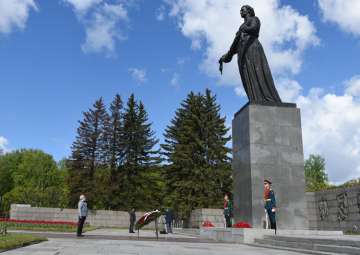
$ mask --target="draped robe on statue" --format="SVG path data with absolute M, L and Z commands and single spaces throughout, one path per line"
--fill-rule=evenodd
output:
M 236 54 L 238 55 L 238 65 L 243 85 L 246 93 L 249 99 L 250 103 L 257 103 L 268 102 L 281 103 L 281 100 L 275 87 L 271 73 L 263 48 L 258 39 L 260 28 L 260 20 L 255 16 L 251 17 L 247 17 L 244 23 L 240 27 L 237 33 L 229 51 L 222 58 L 225 63 L 230 62 L 233 56 Z

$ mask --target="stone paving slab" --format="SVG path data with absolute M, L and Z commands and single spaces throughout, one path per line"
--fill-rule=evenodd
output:
M 127 229 L 107 228 L 101 228 L 94 230 L 85 232 L 84 235 L 89 236 L 108 236 L 129 237 L 137 237 L 139 233 L 129 233 Z M 72 236 L 75 235 L 75 232 L 53 232 L 39 231 L 17 230 L 10 230 L 7 232 L 16 233 L 35 233 L 39 234 L 40 233 L 59 234 Z M 160 234 L 159 232 L 159 237 L 164 237 L 164 238 L 169 236 L 174 237 L 190 238 L 194 238 L 198 235 L 179 232 L 178 233 L 175 229 L 173 234 Z M 155 231 L 153 230 L 140 230 L 139 235 L 141 237 L 155 237 Z
M 163 235 L 159 235 L 159 240 L 156 240 L 154 231 L 148 230 L 144 230 L 140 231 L 140 239 L 137 238 L 137 234 L 130 234 L 126 229 L 98 229 L 96 230 L 87 232 L 83 238 L 76 238 L 74 233 L 31 232 L 34 234 L 48 237 L 49 241 L 18 249 L 2 253 L 0 254 L 19 255 L 102 255 L 113 255 L 117 254 L 132 255 L 148 255 L 152 254 L 161 255 L 186 255 L 190 254 L 203 255 L 221 254 L 222 255 L 256 255 L 260 254 L 275 255 L 283 255 L 287 254 L 291 255 L 300 254 L 304 254 L 299 252 L 278 250 L 270 248 L 258 247 L 232 243 L 221 243 L 201 237 L 198 235 L 187 235 L 183 233 L 179 233 Z M 356 240 L 360 240 L 360 236 L 334 236 L 330 237 L 325 238 L 333 240 L 339 239 Z M 308 235 L 311 238 L 316 238 L 317 236 Z M 31 231 L 21 231 L 29 233 Z
M 129 233 L 128 230 L 122 229 L 99 229 L 91 231 L 84 233 L 84 237 L 80 239 L 117 240 L 151 240 L 158 241 L 191 242 L 213 242 L 197 235 L 189 235 L 181 233 L 169 234 L 159 234 L 158 239 L 156 237 L 155 231 L 151 230 L 141 230 L 138 237 L 138 233 Z M 22 233 L 29 233 L 37 236 L 49 238 L 77 238 L 75 233 L 71 232 L 50 232 L 28 231 L 11 231 L 9 232 Z
M 139 233 L 129 233 L 128 230 L 120 229 L 98 229 L 84 233 L 88 236 L 95 235 L 109 236 L 130 237 L 137 237 Z M 193 236 L 180 233 L 176 233 L 174 234 L 159 234 L 159 238 L 169 238 L 167 237 L 174 238 L 197 238 Z M 149 230 L 140 230 L 139 235 L 140 238 L 145 237 L 155 237 L 155 231 Z
M 188 255 L 192 254 L 201 255 L 258 255 L 262 254 L 271 255 L 291 255 L 302 254 L 288 251 L 273 250 L 237 244 L 205 243 L 160 242 L 154 241 L 140 241 L 118 240 L 101 240 L 79 239 L 49 239 L 49 241 L 34 245 L 2 253 L 5 255 L 100 255 L 115 255 L 119 254 L 124 255 Z
M 137 234 L 130 234 L 127 230 L 121 229 L 100 229 L 87 232 L 83 238 L 76 238 L 74 233 L 37 233 L 37 235 L 43 235 L 48 237 L 49 241 L 18 249 L 1 253 L 3 255 L 115 255 L 119 254 L 124 255 L 188 255 L 192 254 L 201 255 L 258 255 L 262 254 L 273 255 L 291 255 L 302 254 L 286 251 L 282 251 L 249 246 L 240 244 L 226 244 L 202 238 L 199 236 L 180 234 L 159 235 L 160 239 L 156 241 L 154 231 L 144 230 L 140 232 L 140 240 L 137 239 Z
M 278 235 L 278 236 L 294 238 L 314 239 L 332 240 L 337 241 L 335 240 L 350 241 L 356 241 L 360 242 L 360 235 L 349 235 L 333 236 L 329 236 L 311 235 Z

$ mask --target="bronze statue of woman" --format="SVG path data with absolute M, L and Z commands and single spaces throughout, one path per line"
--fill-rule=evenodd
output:
M 223 62 L 228 63 L 232 60 L 233 55 L 238 54 L 238 65 L 240 74 L 244 88 L 250 102 L 250 103 L 259 104 L 267 102 L 282 103 L 275 86 L 268 63 L 262 46 L 258 40 L 260 28 L 260 20 L 255 15 L 254 9 L 247 5 L 243 5 L 240 11 L 241 17 L 244 18 L 244 22 L 240 27 L 228 52 L 220 58 L 219 62 L 220 66 L 220 71 L 222 74 L 222 68 Z

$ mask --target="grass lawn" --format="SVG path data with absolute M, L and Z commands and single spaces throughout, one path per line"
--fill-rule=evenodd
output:
M 344 231 L 343 233 L 346 235 L 360 235 L 360 232 L 358 231 L 354 232 L 356 231 Z
M 15 234 L 9 234 L 0 236 L 0 250 L 5 250 L 17 248 L 37 243 L 48 240 L 46 238 L 38 237 L 33 236 L 29 234 L 17 234 L 13 233 Z

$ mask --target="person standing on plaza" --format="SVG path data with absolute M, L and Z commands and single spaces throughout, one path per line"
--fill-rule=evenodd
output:
M 78 220 L 77 235 L 78 237 L 82 237 L 83 236 L 82 234 L 83 226 L 85 222 L 86 218 L 88 214 L 88 209 L 85 195 L 81 194 L 83 195 L 80 195 L 80 199 L 78 205 L 78 210 L 79 216 Z
M 275 234 L 276 232 L 276 214 L 275 216 L 276 210 L 276 203 L 275 194 L 271 187 L 272 183 L 268 180 L 264 180 L 264 207 L 267 214 L 268 218 L 270 222 L 270 228 L 275 230 Z
M 171 211 L 168 207 L 165 212 L 165 216 L 166 228 L 167 233 L 173 233 L 172 230 L 172 223 L 174 218 L 173 216 L 172 209 Z
M 129 213 L 130 219 L 129 233 L 135 233 L 134 228 L 135 223 L 136 221 L 136 217 L 135 208 L 133 207 L 130 211 Z
M 223 211 L 226 223 L 226 227 L 232 227 L 233 208 L 233 205 L 231 200 L 229 196 L 229 194 L 225 194 L 224 199 L 224 211 Z

